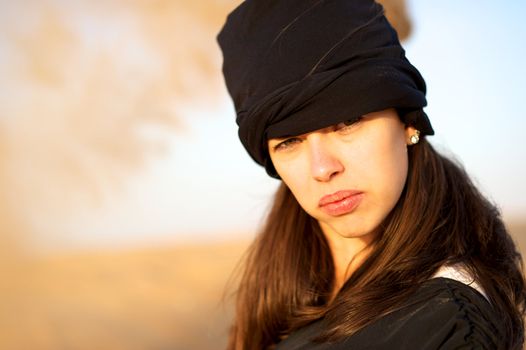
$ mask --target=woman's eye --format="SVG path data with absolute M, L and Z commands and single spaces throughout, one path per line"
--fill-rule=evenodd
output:
M 274 151 L 281 151 L 288 150 L 301 141 L 299 138 L 289 138 L 279 143 L 273 147 Z
M 350 132 L 359 122 L 362 119 L 360 118 L 359 118 L 355 120 L 351 120 L 338 123 L 335 127 L 335 129 L 337 132 L 345 134 Z

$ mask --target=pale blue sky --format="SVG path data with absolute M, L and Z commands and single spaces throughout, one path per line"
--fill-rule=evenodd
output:
M 526 1 L 512 1 L 505 4 L 492 1 L 479 1 L 475 3 L 466 1 L 449 1 L 433 2 L 412 0 L 410 4 L 415 26 L 414 34 L 405 45 L 410 58 L 421 71 L 427 81 L 429 106 L 427 110 L 437 133 L 434 141 L 457 155 L 488 195 L 502 206 L 505 216 L 519 217 L 526 212 L 526 201 L 523 196 L 526 176 L 526 142 L 523 134 L 526 129 L 526 119 L 522 102 L 526 97 L 525 79 L 526 33 L 522 18 L 526 9 Z
M 506 218 L 522 218 L 526 212 L 525 186 L 526 172 L 526 121 L 522 103 L 526 98 L 525 80 L 526 26 L 521 25 L 526 8 L 526 1 L 505 2 L 444 0 L 440 1 L 410 0 L 409 5 L 415 31 L 405 45 L 408 57 L 422 73 L 428 85 L 428 113 L 436 132 L 431 141 L 445 152 L 456 156 L 465 166 L 485 193 L 499 203 Z M 220 240 L 238 237 L 249 238 L 261 221 L 277 181 L 267 177 L 263 169 L 251 161 L 238 140 L 232 105 L 225 92 L 221 106 L 190 106 L 185 114 L 186 130 L 173 135 L 171 154 L 153 162 L 150 168 L 129 182 L 128 191 L 109 201 L 102 207 L 71 218 L 61 229 L 68 234 L 68 245 L 124 245 L 142 243 Z

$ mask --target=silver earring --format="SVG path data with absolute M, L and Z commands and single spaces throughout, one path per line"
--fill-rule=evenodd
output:
M 420 132 L 419 130 L 415 130 L 415 134 L 413 134 L 410 138 L 410 143 L 413 145 L 417 144 L 419 142 L 420 138 Z

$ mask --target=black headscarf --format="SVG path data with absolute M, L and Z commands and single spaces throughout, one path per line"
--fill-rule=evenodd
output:
M 430 135 L 434 133 L 430 123 L 422 108 L 426 105 L 424 80 L 418 71 L 406 58 L 395 31 L 385 18 L 382 6 L 371 0 L 246 0 L 231 13 L 218 36 L 218 41 L 224 56 L 223 71 L 227 87 L 235 105 L 240 139 L 253 159 L 265 167 L 270 176 L 278 177 L 268 154 L 267 139 L 299 135 L 346 121 L 352 121 L 367 113 L 395 107 L 404 122 L 417 128 L 421 133 Z

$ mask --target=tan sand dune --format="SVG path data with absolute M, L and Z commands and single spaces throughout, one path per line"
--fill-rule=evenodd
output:
M 66 349 L 71 350 L 96 349 L 100 350 L 193 349 L 212 350 L 225 348 L 226 334 L 231 317 L 232 304 L 221 302 L 227 280 L 247 246 L 247 242 L 228 243 L 144 249 L 135 251 L 94 253 L 35 259 L 25 262 L 16 270 L 9 270 L 0 286 L 0 296 L 4 305 L 0 305 L 0 348 L 15 350 L 47 350 Z M 526 251 L 526 223 L 514 223 L 509 225 L 522 250 Z
M 223 291 L 229 275 L 245 248 L 245 243 L 174 247 L 124 252 L 91 253 L 74 256 L 51 257 L 27 261 L 16 270 L 11 270 L 1 287 L 0 294 L 2 301 L 0 319 L 0 348 L 15 350 L 96 349 L 100 350 L 169 349 L 218 349 L 224 347 L 231 310 L 229 304 L 222 304 Z

